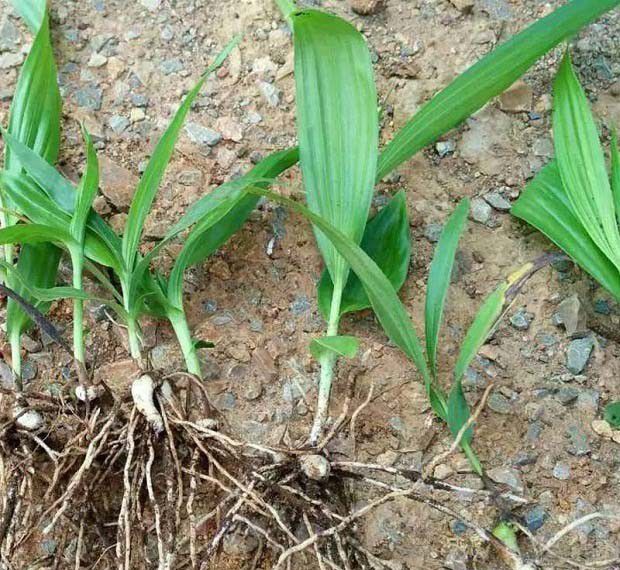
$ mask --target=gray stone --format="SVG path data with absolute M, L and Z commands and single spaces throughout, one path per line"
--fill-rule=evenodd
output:
M 180 172 L 177 177 L 177 181 L 182 185 L 187 186 L 194 186 L 199 184 L 202 180 L 202 171 L 195 169 L 185 170 Z
M 277 107 L 280 103 L 281 95 L 281 91 L 276 86 L 271 83 L 261 81 L 259 84 L 259 89 L 261 93 L 267 102 L 271 107 Z
M 114 115 L 108 120 L 108 124 L 115 134 L 121 134 L 130 124 L 129 120 L 125 117 L 118 115 Z
M 223 549 L 225 553 L 236 558 L 249 559 L 260 543 L 254 534 L 247 534 L 240 530 L 226 533 L 223 542 Z
M 438 155 L 442 158 L 450 154 L 454 153 L 456 146 L 453 140 L 446 141 L 440 141 L 436 143 L 435 147 Z
M 563 405 L 567 405 L 572 403 L 576 401 L 579 395 L 579 390 L 573 387 L 569 386 L 565 386 L 560 389 L 557 393 L 557 398 Z
M 164 74 L 168 75 L 182 71 L 184 67 L 183 63 L 177 58 L 173 58 L 171 59 L 165 60 L 161 62 L 159 67 Z
M 75 99 L 78 106 L 88 110 L 97 111 L 101 109 L 103 94 L 101 88 L 93 84 L 89 84 L 75 92 Z
M 291 302 L 290 309 L 294 316 L 300 316 L 310 311 L 311 307 L 311 303 L 306 295 L 300 295 L 295 298 L 292 304 Z
M 587 435 L 579 425 L 572 425 L 568 427 L 567 432 L 570 442 L 568 448 L 568 452 L 572 455 L 579 457 L 587 455 L 591 452 L 591 447 Z
M 22 380 L 26 382 L 33 380 L 36 376 L 38 371 L 38 367 L 36 363 L 30 359 L 25 361 L 22 367 Z
M 205 146 L 212 147 L 218 144 L 222 139 L 222 135 L 214 130 L 194 122 L 188 122 L 185 127 L 185 131 L 192 142 Z
M 557 462 L 553 469 L 553 475 L 555 479 L 562 480 L 568 480 L 570 477 L 570 465 L 565 462 Z
M 489 470 L 487 473 L 490 479 L 498 483 L 505 484 L 517 493 L 522 493 L 524 489 L 524 486 L 521 480 L 519 472 L 515 469 L 502 467 L 498 467 Z
M 511 203 L 503 196 L 497 191 L 493 191 L 488 193 L 484 197 L 485 201 L 489 204 L 495 209 L 499 211 L 508 212 L 511 208 Z
M 491 206 L 484 200 L 477 197 L 472 199 L 471 204 L 471 209 L 470 211 L 472 219 L 476 222 L 484 224 L 488 223 L 490 219 L 492 212 Z
M 569 345 L 567 353 L 566 365 L 569 371 L 574 374 L 580 374 L 585 368 L 588 362 L 594 347 L 594 339 L 591 337 L 584 338 L 573 340 Z
M 469 567 L 467 554 L 461 550 L 457 548 L 452 548 L 449 552 L 443 564 L 443 567 L 449 570 L 467 570 Z M 455 521 L 458 523 L 459 521 Z
M 529 329 L 534 316 L 533 314 L 526 311 L 525 309 L 521 308 L 514 314 L 510 318 L 510 322 L 513 327 L 518 330 L 524 331 Z
M 11 51 L 16 47 L 20 40 L 20 34 L 18 29 L 10 19 L 5 18 L 0 27 L 0 52 L 5 51 Z
M 527 510 L 524 515 L 524 520 L 526 525 L 531 532 L 535 532 L 541 528 L 544 524 L 545 520 L 547 519 L 548 515 L 544 507 L 539 505 Z
M 149 10 L 152 11 L 158 10 L 161 4 L 161 0 L 140 0 L 140 4 Z
M 161 371 L 171 372 L 182 368 L 183 362 L 182 356 L 177 344 L 175 342 L 170 344 L 158 344 L 150 351 L 150 360 L 154 370 Z
M 556 314 L 556 322 L 562 324 L 565 328 L 567 333 L 570 337 L 583 336 L 587 329 L 587 316 L 577 295 L 575 294 L 561 301 Z
M 219 410 L 228 411 L 234 409 L 236 403 L 236 399 L 235 395 L 231 392 L 225 392 L 216 398 L 215 405 Z
M 12 68 L 17 67 L 21 64 L 24 59 L 24 55 L 21 53 L 14 53 L 8 52 L 0 55 L 0 69 L 8 69 Z
M 8 364 L 3 361 L 0 361 L 0 384 L 3 388 L 8 389 L 13 389 L 15 385 L 14 382 L 14 375 L 12 370 Z
M 427 240 L 432 243 L 437 243 L 441 235 L 443 229 L 443 225 L 438 223 L 431 223 L 426 226 L 424 231 L 424 235 Z
M 512 403 L 506 397 L 501 394 L 497 393 L 492 393 L 488 400 L 488 407 L 497 413 L 504 414 L 510 414 L 512 411 Z

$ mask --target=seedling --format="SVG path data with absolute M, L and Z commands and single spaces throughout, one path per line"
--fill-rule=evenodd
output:
M 10 109 L 8 130 L 11 134 L 43 159 L 51 163 L 55 162 L 58 155 L 60 135 L 60 96 L 56 79 L 57 72 L 51 45 L 46 5 L 44 1 L 34 0 L 30 2 L 15 2 L 15 8 L 35 36 L 31 49 L 22 67 Z M 32 287 L 47 287 L 54 284 L 61 252 L 49 243 L 42 243 L 28 244 L 21 248 L 17 267 Z M 30 319 L 15 301 L 9 298 L 6 324 L 7 334 L 11 347 L 11 361 L 17 385 L 21 387 L 21 335 L 29 325 Z M 0 224 L 4 229 L 14 225 L 19 221 L 13 212 L 14 208 L 4 195 L 0 194 Z M 22 177 L 22 165 L 9 148 L 5 148 L 4 171 L 18 177 Z M 21 284 L 15 281 L 4 269 L 2 273 L 6 284 L 30 301 L 35 302 Z M 4 261 L 10 267 L 14 266 L 14 251 L 12 245 L 8 244 L 4 247 Z M 38 303 L 41 310 L 46 310 L 45 304 Z
M 379 237 L 365 234 L 367 218 L 375 182 L 427 145 L 458 124 L 511 84 L 544 53 L 602 12 L 617 5 L 618 1 L 597 4 L 576 0 L 529 27 L 474 65 L 424 106 L 379 154 L 377 104 L 371 63 L 365 41 L 355 29 L 337 17 L 313 10 L 298 10 L 290 0 L 278 0 L 278 5 L 293 29 L 300 161 L 309 209 L 333 226 L 357 246 L 364 237 L 367 250 Z M 345 312 L 367 307 L 369 303 L 357 277 L 350 276 L 350 265 L 320 229 L 316 231 L 316 239 L 326 266 L 319 288 L 319 304 L 328 324 L 325 336 L 312 342 L 312 351 L 320 364 L 319 392 L 314 421 L 309 440 L 313 446 L 318 442 L 325 425 L 335 362 L 338 357 L 355 355 L 357 339 L 338 335 L 340 317 Z M 402 213 L 383 226 L 381 254 L 400 253 L 387 260 L 370 251 L 397 291 L 406 275 L 409 253 L 406 232 L 406 214 Z M 447 402 L 442 402 L 435 388 L 437 337 L 445 293 L 428 286 L 431 293 L 427 305 L 427 351 L 429 360 L 423 372 L 433 407 L 440 417 L 447 419 Z M 445 279 L 443 268 L 452 263 L 439 260 L 435 273 Z M 456 402 L 465 399 L 452 397 L 454 414 L 459 407 Z M 420 348 L 415 360 L 426 362 Z M 352 290 L 360 294 L 361 299 L 351 295 Z M 445 240 L 456 243 L 452 236 Z

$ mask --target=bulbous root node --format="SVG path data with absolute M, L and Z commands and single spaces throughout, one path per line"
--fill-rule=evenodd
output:
M 303 455 L 299 460 L 300 467 L 305 476 L 315 481 L 324 481 L 329 478 L 331 471 L 331 467 L 329 461 L 324 456 L 316 454 L 312 454 L 310 455 Z

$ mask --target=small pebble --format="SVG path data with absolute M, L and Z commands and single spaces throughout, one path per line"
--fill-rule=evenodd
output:
M 556 479 L 561 480 L 568 480 L 570 477 L 570 465 L 564 462 L 557 462 L 553 469 L 553 475 Z

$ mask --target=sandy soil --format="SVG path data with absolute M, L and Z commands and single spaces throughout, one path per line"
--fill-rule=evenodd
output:
M 223 45 L 239 31 L 246 37 L 223 69 L 210 80 L 188 120 L 191 125 L 180 141 L 148 226 L 146 242 L 156 240 L 192 201 L 222 182 L 249 169 L 260 156 L 295 143 L 291 37 L 270 0 L 167 0 L 70 2 L 52 1 L 54 38 L 65 104 L 63 170 L 74 179 L 82 166 L 77 121 L 84 120 L 98 142 L 103 168 L 102 197 L 96 208 L 122 228 L 132 188 L 148 154 L 182 96 Z M 574 340 L 553 319 L 562 300 L 576 293 L 595 304 L 612 328 L 620 322 L 619 308 L 579 270 L 565 263 L 535 275 L 467 375 L 468 394 L 474 402 L 491 380 L 497 386 L 476 430 L 476 449 L 493 477 L 534 501 L 522 511 L 525 523 L 542 542 L 580 515 L 602 510 L 620 515 L 620 446 L 592 432 L 592 421 L 601 417 L 605 403 L 620 397 L 618 343 L 585 330 L 595 346 L 584 370 L 574 375 L 567 367 L 567 352 Z M 322 269 L 311 231 L 300 218 L 266 202 L 237 236 L 187 279 L 189 315 L 197 337 L 216 343 L 205 356 L 209 392 L 235 433 L 252 441 L 289 444 L 304 435 L 310 424 L 318 370 L 306 347 L 324 328 L 316 305 L 315 284 Z M 424 285 L 436 232 L 462 196 L 476 197 L 450 292 L 440 360 L 446 383 L 462 337 L 483 297 L 511 270 L 553 248 L 544 238 L 510 216 L 505 207 L 553 154 L 550 129 L 551 80 L 562 51 L 558 48 L 524 77 L 527 87 L 511 98 L 494 102 L 437 146 L 425 150 L 377 188 L 376 207 L 401 188 L 407 191 L 414 255 L 402 298 L 421 331 Z M 434 92 L 501 41 L 562 3 L 527 0 L 473 0 L 471 10 L 460 10 L 447 0 L 390 0 L 376 15 L 358 16 L 344 0 L 320 3 L 350 20 L 365 34 L 375 59 L 378 90 L 386 110 L 381 139 L 386 140 Z M 450 444 L 449 435 L 433 419 L 414 368 L 386 339 L 371 312 L 344 319 L 343 331 L 362 338 L 356 399 L 362 401 L 373 384 L 376 396 L 359 419 L 355 452 L 345 437 L 333 443 L 333 452 L 364 461 L 415 467 Z M 502 565 L 469 531 L 430 510 L 403 500 L 381 506 L 358 528 L 368 548 L 404 569 L 496 569 Z M 620 15 L 617 11 L 592 26 L 572 43 L 575 62 L 605 127 L 620 123 Z M 558 552 L 576 561 L 620 556 L 620 524 L 595 519 L 561 541 Z M 122 336 L 97 307 L 91 307 L 88 347 L 101 376 L 123 378 L 128 367 Z M 69 361 L 32 332 L 28 361 L 33 381 L 54 388 Z M 178 367 L 179 358 L 170 329 L 152 322 L 145 327 L 154 366 L 167 371 Z M 454 456 L 435 473 L 454 484 L 478 485 L 463 457 Z M 0 24 L 15 30 L 18 39 L 2 53 L 22 53 L 30 40 L 4 0 L 0 0 Z M 0 80 L 0 118 L 4 125 L 16 76 L 15 66 L 6 68 Z M 498 513 L 464 496 L 451 499 L 451 503 L 491 525 Z M 297 196 L 302 188 L 296 170 L 283 178 L 281 190 Z M 58 322 L 69 324 L 70 305 L 58 302 L 51 315 Z M 212 146 L 200 142 L 201 125 L 219 133 L 221 140 Z M 344 370 L 333 397 L 335 415 L 344 389 Z M 358 504 L 368 497 L 363 488 L 349 489 Z M 565 568 L 563 563 L 550 559 L 548 568 Z

